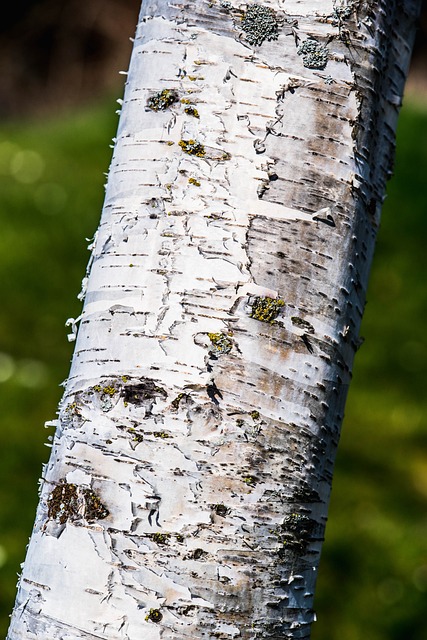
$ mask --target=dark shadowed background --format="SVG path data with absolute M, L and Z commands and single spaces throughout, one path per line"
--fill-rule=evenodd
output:
M 49 452 L 44 445 L 53 430 L 43 430 L 44 421 L 54 418 L 72 352 L 64 326 L 65 318 L 79 316 L 80 302 L 76 299 L 88 257 L 85 239 L 94 235 L 102 206 L 105 176 L 111 155 L 109 144 L 117 126 L 116 99 L 122 95 L 124 77 L 117 72 L 127 69 L 140 0 L 20 0 L 10 4 L 0 23 L 0 287 L 0 634 L 5 635 L 13 602 L 19 563 L 23 560 L 37 501 L 37 480 Z M 312 640 L 426 640 L 425 612 L 427 608 L 427 290 L 426 286 L 427 196 L 427 10 L 425 2 L 398 131 L 395 176 L 389 185 L 362 329 L 366 342 L 358 353 L 336 468 L 332 499 L 316 599 L 317 621 Z

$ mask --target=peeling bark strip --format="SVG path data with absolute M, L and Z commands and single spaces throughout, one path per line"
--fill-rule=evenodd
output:
M 221 0 L 196 0 L 183 4 L 143 1 L 101 222 L 94 244 L 73 363 L 62 402 L 51 458 L 44 470 L 39 507 L 7 639 L 226 639 L 309 638 L 314 587 L 327 512 L 334 459 L 363 307 L 367 279 L 386 181 L 391 172 L 395 127 L 412 41 L 417 0 L 314 0 L 240 4 Z

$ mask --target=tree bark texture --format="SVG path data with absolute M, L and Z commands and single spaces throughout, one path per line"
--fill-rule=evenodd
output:
M 386 181 L 391 172 L 396 124 L 411 48 L 418 1 L 273 0 L 267 4 L 196 0 L 183 3 L 143 0 L 100 226 L 93 242 L 82 316 L 71 324 L 78 340 L 60 408 L 51 457 L 43 472 L 39 505 L 8 636 L 8 640 L 138 640 L 309 638 L 313 612 L 313 595 L 327 512 L 335 456 Z

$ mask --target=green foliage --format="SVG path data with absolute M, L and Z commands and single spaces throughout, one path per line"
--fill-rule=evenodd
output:
M 425 633 L 424 611 L 427 592 L 427 566 L 425 555 L 427 498 L 426 407 L 427 345 L 424 322 L 427 315 L 427 292 L 424 281 L 427 226 L 425 176 L 427 161 L 427 111 L 405 106 L 399 125 L 395 179 L 391 181 L 375 258 L 362 332 L 367 340 L 358 353 L 338 455 L 331 506 L 315 602 L 318 620 L 313 629 L 312 640 L 423 640 Z M 103 105 L 50 123 L 3 125 L 0 130 L 0 274 L 3 295 L 0 310 L 0 412 L 2 416 L 0 482 L 0 632 L 4 638 L 15 594 L 16 578 L 32 526 L 37 500 L 37 480 L 41 474 L 41 462 L 47 460 L 45 420 L 54 417 L 61 391 L 58 384 L 67 376 L 72 347 L 66 340 L 65 318 L 78 316 L 81 306 L 76 297 L 89 255 L 83 238 L 92 236 L 97 226 L 103 198 L 103 183 L 111 152 L 106 141 L 116 133 L 113 100 Z M 228 508 L 220 504 L 211 506 L 217 515 L 226 517 Z M 242 485 L 253 486 L 257 478 L 242 476 Z M 158 611 L 153 610 L 149 621 L 160 622 Z M 189 396 L 181 394 L 172 402 L 184 402 Z

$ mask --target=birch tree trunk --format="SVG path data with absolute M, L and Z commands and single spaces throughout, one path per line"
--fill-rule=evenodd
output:
M 7 639 L 111 640 L 309 638 L 315 582 L 326 518 L 334 461 L 386 181 L 391 172 L 395 128 L 412 42 L 418 1 L 273 0 L 265 4 L 196 0 L 182 4 L 143 0 L 100 226 L 94 241 L 72 367 L 60 408 L 51 457 L 43 472 L 39 506 Z

